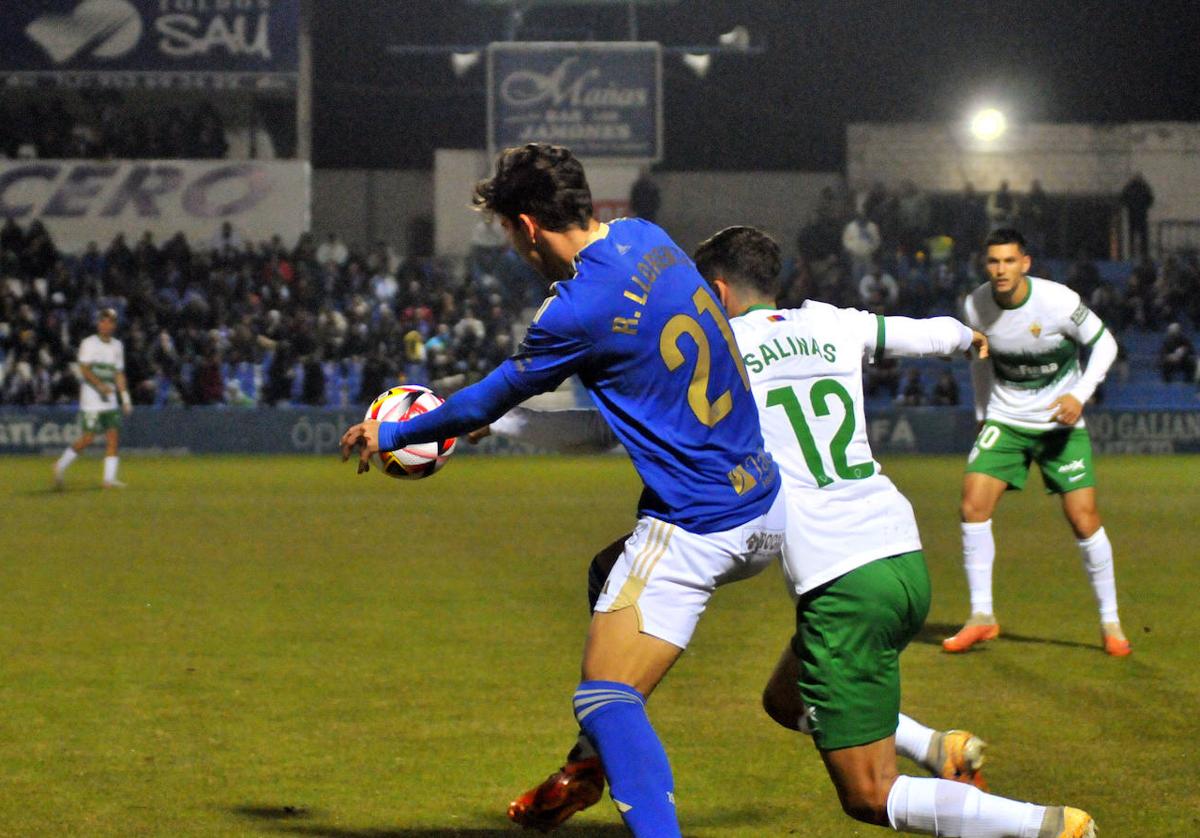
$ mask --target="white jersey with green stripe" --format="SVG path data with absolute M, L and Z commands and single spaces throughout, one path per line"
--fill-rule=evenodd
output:
M 80 410 L 86 412 L 96 412 L 116 410 L 118 406 L 116 390 L 116 374 L 124 371 L 124 358 L 122 342 L 115 338 L 110 338 L 106 341 L 95 334 L 84 339 L 80 345 L 77 358 L 80 365 L 87 365 L 96 378 L 110 387 L 109 396 L 102 396 L 85 377 L 81 380 L 80 397 Z
M 1081 379 L 1080 347 L 1093 345 L 1105 331 L 1104 323 L 1089 309 L 1076 292 L 1058 282 L 1028 276 L 1029 293 L 1021 304 L 1011 309 L 1002 308 L 995 300 L 989 283 L 983 284 L 967 297 L 963 306 L 966 323 L 988 336 L 992 379 L 986 410 L 986 419 L 1031 430 L 1052 430 L 1064 427 L 1051 420 L 1053 401 L 1072 392 Z M 1077 426 L 1085 425 L 1081 418 Z
M 911 505 L 883 473 L 871 450 L 866 426 L 862 377 L 863 359 L 881 357 L 887 348 L 888 322 L 904 328 L 907 345 L 922 348 L 894 354 L 941 354 L 970 346 L 970 331 L 949 317 L 926 321 L 882 317 L 867 312 L 808 301 L 802 308 L 787 310 L 756 308 L 730 320 L 748 373 L 758 409 L 765 445 L 778 463 L 788 498 L 788 525 L 784 565 L 796 592 L 802 594 L 874 560 L 922 548 Z

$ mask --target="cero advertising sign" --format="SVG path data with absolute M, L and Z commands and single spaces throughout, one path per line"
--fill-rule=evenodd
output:
M 488 132 L 490 152 L 531 142 L 548 142 L 569 146 L 579 157 L 630 161 L 658 161 L 662 155 L 661 49 L 657 43 L 512 43 L 492 43 L 488 48 Z
M 182 230 L 191 241 L 208 241 L 224 221 L 229 221 L 242 236 L 262 241 L 277 233 L 290 244 L 309 227 L 309 164 L 298 161 L 246 162 L 212 161 L 127 161 L 37 160 L 33 161 L 0 161 L 0 218 L 12 217 L 23 224 L 41 219 L 61 249 L 76 252 L 92 240 L 104 247 L 118 232 L 137 235 L 149 229 L 160 242 Z
M 249 87 L 257 89 L 294 89 L 298 75 L 299 0 L 29 0 L 4 4 L 5 19 L 0 31 L 0 75 L 8 85 L 37 85 L 211 89 Z

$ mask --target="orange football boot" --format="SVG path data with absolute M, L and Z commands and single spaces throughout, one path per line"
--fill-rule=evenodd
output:
M 1106 622 L 1101 625 L 1104 650 L 1109 656 L 1122 657 L 1130 655 L 1132 651 L 1131 645 L 1123 632 L 1119 623 Z
M 1000 635 L 1000 628 L 993 615 L 972 614 L 961 630 L 954 635 L 943 640 L 943 649 L 948 652 L 955 653 L 965 652 L 978 643 L 993 640 Z
M 605 785 L 605 774 L 598 756 L 577 761 L 569 762 L 537 786 L 525 792 L 509 804 L 508 813 L 509 820 L 525 828 L 548 832 L 564 822 L 577 812 L 592 806 L 601 799 Z
M 987 743 L 968 731 L 958 730 L 950 730 L 938 734 L 937 753 L 933 765 L 929 766 L 931 772 L 940 778 L 973 785 L 983 791 L 988 791 L 988 785 L 982 774 L 981 768 L 985 761 L 984 751 L 987 747 Z

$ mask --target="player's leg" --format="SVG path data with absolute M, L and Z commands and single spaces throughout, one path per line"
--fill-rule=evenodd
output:
M 798 606 L 795 647 L 800 661 L 800 684 L 805 698 L 814 708 L 814 737 L 845 812 L 858 820 L 907 832 L 966 838 L 1079 838 L 1093 834 L 1092 819 L 1080 810 L 1039 806 L 990 795 L 968 785 L 935 778 L 915 778 L 898 775 L 895 763 L 895 741 L 892 734 L 878 735 L 895 726 L 900 699 L 899 654 L 924 621 L 929 605 L 929 581 L 922 554 L 915 552 L 870 563 L 833 582 L 818 595 L 802 599 Z M 837 647 L 837 657 L 826 652 Z
M 934 776 L 971 784 L 986 790 L 987 786 L 982 773 L 986 743 L 972 732 L 961 730 L 935 730 L 900 712 L 895 737 L 895 752 L 922 766 Z M 775 722 L 786 728 L 808 734 L 812 733 L 799 689 L 799 661 L 790 643 L 783 651 L 763 692 L 763 708 Z
M 995 548 L 991 518 L 1002 495 L 1008 488 L 1021 489 L 1026 478 L 1031 455 L 1024 435 L 1004 425 L 988 422 L 983 425 L 970 453 L 964 479 L 960 512 L 964 565 L 970 593 L 971 613 L 963 628 L 957 634 L 942 641 L 944 649 L 950 652 L 964 652 L 977 643 L 993 639 L 999 634 L 992 598 L 992 574 L 995 556 Z
M 1122 630 L 1119 619 L 1112 546 L 1104 529 L 1097 507 L 1092 449 L 1088 432 L 1080 427 L 1047 436 L 1037 458 L 1048 491 L 1061 495 L 1063 512 L 1075 535 L 1083 564 L 1096 598 L 1099 612 L 1103 645 L 1108 654 L 1119 657 L 1131 654 L 1131 645 Z
M 54 487 L 61 490 L 67 469 L 73 464 L 83 450 L 92 443 L 99 428 L 99 421 L 98 414 L 91 412 L 84 412 L 79 415 L 82 432 L 78 439 L 64 450 L 56 462 L 54 468 Z
M 508 818 L 522 827 L 548 831 L 564 822 L 576 813 L 595 804 L 602 797 L 605 784 L 604 770 L 595 748 L 583 732 L 579 731 L 576 742 L 568 753 L 562 766 L 538 785 L 527 790 L 512 801 L 508 808 Z M 593 557 L 588 569 L 588 596 L 589 614 L 594 610 L 596 603 L 613 567 L 623 552 L 625 543 L 632 534 L 626 534 L 610 544 Z
M 106 437 L 106 454 L 103 467 L 103 481 L 102 485 L 106 488 L 123 488 L 125 484 L 118 480 L 117 475 L 119 460 L 118 456 L 119 436 L 119 426 L 115 420 L 111 420 L 105 431 Z
M 748 523 L 724 532 L 698 534 L 651 518 L 643 518 L 626 544 L 598 599 L 584 652 L 583 679 L 576 692 L 574 705 L 577 720 L 601 756 L 610 785 L 610 793 L 627 825 L 638 838 L 681 835 L 675 811 L 673 779 L 666 754 L 645 713 L 645 695 L 655 687 L 687 645 L 714 589 L 722 583 L 749 576 L 776 561 L 786 522 L 786 500 L 781 492 L 768 513 Z

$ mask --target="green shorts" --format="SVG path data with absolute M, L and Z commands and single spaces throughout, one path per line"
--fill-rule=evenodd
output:
M 966 471 L 985 474 L 1006 482 L 1009 489 L 1020 490 L 1024 486 L 1031 462 L 1038 463 L 1047 493 L 1063 494 L 1078 489 L 1094 487 L 1095 481 L 1090 436 L 1085 428 L 1074 427 L 1043 431 L 1018 428 L 987 420 L 976 439 L 969 456 Z
M 106 411 L 85 411 L 80 414 L 80 424 L 83 432 L 93 434 L 109 430 L 119 430 L 121 426 L 121 412 L 117 410 L 108 410 Z
M 866 744 L 895 734 L 901 702 L 899 655 L 922 626 L 930 608 L 931 588 L 923 552 L 915 551 L 868 563 L 802 596 L 797 604 L 797 629 L 791 645 L 799 661 L 799 685 L 816 745 L 824 751 Z

